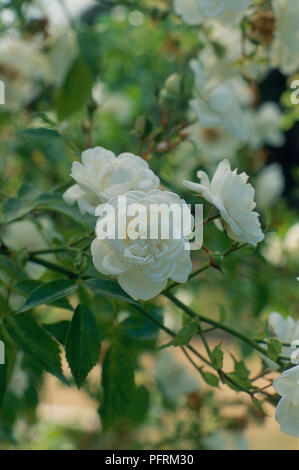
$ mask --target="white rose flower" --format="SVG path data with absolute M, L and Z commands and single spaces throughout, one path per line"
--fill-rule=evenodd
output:
M 299 258 L 299 223 L 295 223 L 287 232 L 284 241 L 284 249 L 287 254 L 291 257 L 292 257 L 293 261 L 298 262 Z
M 39 92 L 37 81 L 41 79 L 46 79 L 49 72 L 46 56 L 41 51 L 41 42 L 37 41 L 25 40 L 12 36 L 8 36 L 0 41 L 0 79 L 5 85 L 5 104 L 0 106 L 10 111 L 18 109 L 28 104 Z
M 289 316 L 285 319 L 282 315 L 277 312 L 272 312 L 269 317 L 268 324 L 270 329 L 280 342 L 286 344 L 290 344 L 295 341 L 299 339 L 299 320 L 295 321 L 292 317 Z M 275 370 L 279 367 L 276 363 L 265 356 L 263 356 L 264 360 L 271 369 Z M 289 357 L 291 356 L 291 347 L 286 346 L 282 346 L 281 353 L 282 356 Z
M 299 40 L 299 31 L 298 27 L 299 17 L 298 0 L 273 0 L 272 5 L 276 20 L 275 37 L 272 52 L 272 65 L 279 67 L 284 74 L 290 74 L 296 72 L 299 66 L 299 50 L 298 46 Z
M 237 93 L 233 81 L 227 81 L 219 84 L 215 84 L 211 81 L 207 82 L 201 64 L 196 60 L 191 60 L 191 67 L 195 75 L 196 94 L 196 98 L 191 100 L 190 104 L 200 123 L 203 127 L 210 128 L 221 126 L 229 133 L 236 138 L 243 139 L 247 138 L 248 134 L 248 129 L 243 114 L 243 112 L 237 97 Z
M 277 163 L 273 163 L 273 164 L 266 166 L 257 176 L 255 185 L 256 189 L 256 199 L 259 206 L 264 207 L 270 207 L 274 205 L 277 201 L 281 195 L 284 189 L 285 185 L 285 181 L 281 165 Z
M 244 172 L 238 175 L 236 170 L 232 171 L 229 161 L 226 159 L 219 163 L 219 164 L 211 181 L 206 173 L 202 171 L 198 171 L 197 175 L 201 180 L 201 184 L 197 183 L 185 181 L 184 185 L 191 190 L 199 193 L 206 200 L 217 207 L 220 213 L 223 224 L 227 231 L 228 236 L 232 239 L 238 242 L 245 242 L 255 246 L 265 238 L 259 221 L 259 215 L 253 211 L 256 205 L 254 201 L 254 197 L 255 191 L 251 184 L 247 183 L 248 179 L 248 175 Z
M 100 204 L 107 201 L 112 198 L 123 194 L 131 190 L 138 190 L 147 192 L 158 187 L 159 183 L 159 179 L 150 169 L 148 163 L 140 157 L 130 153 L 123 153 L 116 157 L 112 152 L 101 147 L 96 147 L 91 149 L 85 150 L 82 154 L 82 163 L 78 162 L 73 162 L 71 176 L 77 183 L 66 191 L 63 196 L 64 200 L 69 204 L 77 202 L 81 213 L 88 213 L 94 216 L 96 207 Z
M 193 219 L 186 203 L 175 194 L 157 189 L 149 192 L 133 191 L 126 193 L 126 205 L 127 211 L 132 204 L 140 204 L 144 207 L 147 218 L 142 228 L 147 237 L 134 239 L 130 232 L 129 224 L 133 217 L 126 217 L 126 239 L 114 238 L 101 239 L 101 217 L 97 220 L 96 233 L 97 238 L 92 242 L 91 249 L 95 268 L 104 275 L 116 276 L 121 287 L 134 299 L 148 300 L 159 294 L 166 287 L 168 278 L 180 283 L 186 282 L 191 271 L 192 267 L 190 256 L 190 251 L 185 249 L 187 241 L 183 236 L 177 239 L 171 236 L 179 227 L 174 224 L 174 229 L 168 239 L 162 239 L 160 232 L 157 239 L 152 239 L 147 236 L 150 222 L 149 211 L 150 204 L 166 204 L 168 207 L 173 204 L 184 206 L 190 218 L 190 223 L 192 228 Z M 125 214 L 119 209 L 117 197 L 109 201 L 109 205 L 113 206 L 115 210 L 116 236 L 118 233 L 118 214 Z M 97 215 L 103 209 L 103 205 L 97 209 Z M 166 223 L 170 221 L 162 219 Z
M 275 417 L 280 426 L 281 431 L 287 434 L 295 437 L 299 437 L 299 365 L 283 372 L 282 375 L 274 380 L 273 385 L 277 393 L 282 396 L 278 404 Z
M 192 25 L 200 24 L 210 18 L 214 18 L 223 23 L 229 24 L 238 22 L 241 18 L 244 11 L 252 2 L 252 0 L 176 0 L 174 2 L 174 9 L 177 14 L 182 17 L 185 22 Z

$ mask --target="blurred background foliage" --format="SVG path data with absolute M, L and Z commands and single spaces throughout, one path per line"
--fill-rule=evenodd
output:
M 188 101 L 192 98 L 193 77 L 188 63 L 202 50 L 197 29 L 184 24 L 172 11 L 170 1 L 98 1 L 78 0 L 71 2 L 22 0 L 2 0 L 0 8 L 0 79 L 8 83 L 6 105 L 0 106 L 0 181 L 2 201 L 15 196 L 24 182 L 32 183 L 42 194 L 54 190 L 61 193 L 68 185 L 71 164 L 88 145 L 107 147 L 117 154 L 124 151 L 145 155 L 152 169 L 158 173 L 164 186 L 179 192 L 189 203 L 198 201 L 184 190 L 181 180 L 194 178 L 198 169 L 212 171 L 217 163 L 208 160 L 179 133 L 188 121 Z M 116 331 L 125 347 L 138 350 L 137 387 L 134 409 L 128 409 L 128 415 L 109 432 L 101 433 L 93 410 L 102 393 L 97 370 L 90 378 L 74 407 L 74 424 L 63 407 L 55 399 L 66 387 L 59 385 L 50 400 L 45 390 L 54 386 L 38 367 L 34 368 L 25 355 L 19 357 L 2 414 L 0 428 L 0 448 L 243 448 L 247 446 L 242 433 L 249 423 L 262 423 L 264 419 L 249 402 L 234 398 L 234 406 L 243 405 L 242 413 L 228 417 L 223 411 L 227 397 L 199 383 L 194 371 L 168 351 L 152 352 L 157 343 L 157 329 L 139 322 L 127 305 L 97 297 L 88 299 L 105 338 Z M 222 267 L 224 274 L 213 268 L 192 281 L 190 291 L 181 286 L 177 295 L 204 315 L 222 320 L 257 337 L 266 327 L 266 320 L 270 312 L 278 311 L 285 316 L 298 317 L 299 290 L 296 281 L 299 271 L 298 180 L 299 135 L 298 131 L 299 107 L 290 104 L 287 78 L 274 69 L 256 86 L 259 103 L 274 101 L 282 111 L 281 125 L 286 141 L 279 149 L 264 144 L 256 150 L 245 145 L 231 158 L 236 166 L 253 176 L 256 183 L 262 170 L 272 164 L 279 164 L 283 182 L 273 202 L 257 205 L 268 237 L 258 249 L 246 249 L 228 257 Z M 22 249 L 41 249 L 66 241 L 75 234 L 82 235 L 82 227 L 70 209 L 71 217 L 47 209 L 26 214 L 22 221 L 13 222 L 0 234 L 4 245 L 14 252 L 14 259 L 22 255 Z M 50 306 L 44 307 L 35 315 L 63 345 L 72 307 L 63 304 L 63 310 Z M 153 306 L 154 315 L 164 315 L 164 321 L 178 331 L 184 323 L 184 317 L 161 298 Z M 212 223 L 204 230 L 205 245 L 213 252 L 222 252 L 229 248 L 229 241 Z M 93 269 L 80 259 L 64 254 L 44 256 L 47 261 L 59 260 L 71 269 Z M 252 361 L 252 351 L 242 344 L 211 332 L 211 341 L 225 341 L 230 351 L 241 351 L 246 360 Z M 27 274 L 34 281 L 58 279 L 56 274 L 30 263 L 26 266 Z M 174 73 L 182 76 L 179 93 L 163 92 L 167 78 Z M 194 269 L 207 259 L 207 254 L 201 251 L 193 255 Z M 1 280 L 13 269 L 1 256 Z M 12 295 L 11 302 L 18 306 L 25 299 L 21 292 Z M 31 185 L 20 192 L 32 199 Z M 44 419 L 53 413 L 58 422 Z M 28 276 L 16 273 L 20 281 Z M 87 292 L 80 293 L 86 300 Z M 6 43 L 14 42 L 10 49 Z M 88 223 L 84 230 L 89 233 Z

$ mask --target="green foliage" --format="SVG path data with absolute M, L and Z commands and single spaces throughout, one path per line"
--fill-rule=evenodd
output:
M 104 296 L 115 299 L 134 304 L 138 303 L 132 299 L 128 294 L 123 291 L 117 283 L 112 281 L 100 279 L 90 279 L 85 281 L 84 280 L 84 285 L 95 294 L 99 296 Z
M 115 340 L 111 345 L 105 356 L 102 373 L 102 384 L 104 392 L 104 399 L 99 411 L 104 429 L 107 429 L 113 426 L 128 414 L 128 408 L 132 402 L 136 392 L 135 387 L 134 378 L 135 358 L 130 349 L 120 342 Z
M 65 279 L 61 279 L 39 285 L 33 289 L 23 306 L 19 309 L 18 313 L 25 312 L 34 308 L 40 305 L 52 303 L 69 295 L 76 291 L 78 287 L 78 283 L 74 281 Z
M 85 305 L 79 304 L 75 311 L 67 334 L 66 343 L 66 357 L 78 388 L 81 387 L 89 372 L 96 364 L 98 362 L 101 349 L 101 334 L 93 314 Z
M 65 382 L 61 367 L 60 350 L 58 343 L 39 325 L 35 321 L 34 319 L 27 314 L 18 314 L 20 315 L 9 316 L 4 323 L 6 329 L 12 339 L 27 355 L 31 357 L 33 361 L 40 365 L 44 369 L 52 374 L 64 382 Z

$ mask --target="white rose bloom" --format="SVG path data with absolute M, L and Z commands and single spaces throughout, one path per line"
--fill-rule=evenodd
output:
M 229 161 L 226 159 L 219 163 L 219 164 L 211 181 L 206 173 L 202 171 L 198 171 L 197 175 L 201 180 L 201 184 L 197 183 L 185 181 L 185 186 L 191 190 L 199 193 L 206 200 L 217 207 L 220 213 L 223 224 L 227 231 L 228 236 L 232 239 L 238 242 L 245 242 L 255 246 L 265 238 L 259 221 L 259 215 L 253 211 L 256 205 L 254 201 L 255 190 L 248 182 L 248 175 L 244 172 L 238 175 L 236 170 L 232 171 Z
M 2 108 L 10 110 L 16 110 L 29 103 L 37 95 L 39 88 L 36 82 L 41 79 L 46 79 L 49 72 L 47 60 L 45 56 L 41 51 L 40 44 L 29 40 L 25 40 L 11 36 L 2 39 L 0 43 L 0 79 L 5 85 L 5 104 L 1 105 Z
M 256 196 L 257 204 L 262 207 L 270 207 L 277 202 L 283 191 L 285 186 L 285 181 L 281 165 L 277 163 L 274 163 L 270 165 L 263 168 L 261 172 L 257 176 L 255 185 L 256 189 Z
M 71 176 L 77 183 L 66 191 L 63 196 L 64 200 L 69 204 L 77 202 L 80 210 L 83 214 L 88 213 L 94 216 L 96 207 L 103 202 L 132 190 L 138 190 L 147 192 L 158 187 L 159 183 L 159 179 L 150 169 L 148 163 L 140 157 L 130 153 L 123 153 L 116 157 L 112 152 L 101 147 L 96 147 L 91 149 L 85 150 L 82 154 L 82 163 L 78 162 L 73 162 Z
M 284 255 L 283 242 L 280 236 L 273 232 L 266 235 L 265 242 L 261 248 L 261 252 L 265 259 L 270 263 L 275 265 L 280 266 L 284 265 L 286 260 Z
M 298 46 L 299 40 L 299 28 L 298 30 L 299 15 L 298 0 L 273 0 L 272 5 L 276 20 L 275 37 L 272 52 L 272 65 L 279 67 L 284 74 L 290 74 L 296 72 L 299 66 L 299 50 Z
M 294 341 L 299 340 L 299 320 L 295 321 L 292 317 L 289 316 L 285 319 L 282 315 L 277 312 L 272 312 L 269 317 L 268 324 L 270 329 L 280 342 L 286 344 L 290 344 Z M 271 369 L 275 370 L 279 367 L 276 363 L 265 356 L 263 356 L 264 360 Z M 282 346 L 281 353 L 282 356 L 289 357 L 291 356 L 291 347 L 286 346 Z
M 237 98 L 237 93 L 233 81 L 229 81 L 214 85 L 212 81 L 207 82 L 201 64 L 196 60 L 191 60 L 191 67 L 195 75 L 196 94 L 196 98 L 191 100 L 190 104 L 198 119 L 201 125 L 206 128 L 211 128 L 221 126 L 230 134 L 235 137 L 241 139 L 247 138 L 248 134 L 248 129 L 244 118 L 242 109 Z
M 217 162 L 225 156 L 229 157 L 234 155 L 241 145 L 240 141 L 228 133 L 221 127 L 204 128 L 198 122 L 188 127 L 185 131 L 188 134 L 190 141 L 194 143 L 200 154 L 198 161 L 203 162 L 206 164 Z
M 169 239 L 162 239 L 160 233 L 158 239 L 152 239 L 147 236 L 150 222 L 149 211 L 150 204 L 164 204 L 168 206 L 176 204 L 186 208 L 192 228 L 193 219 L 186 203 L 175 194 L 157 189 L 149 192 L 133 191 L 126 193 L 126 202 L 127 210 L 133 204 L 141 204 L 144 208 L 147 218 L 142 229 L 147 238 L 139 238 L 135 239 L 131 236 L 129 224 L 134 218 L 126 216 L 126 239 L 112 238 L 101 239 L 101 217 L 97 220 L 96 231 L 97 238 L 92 242 L 91 248 L 94 265 L 98 271 L 105 275 L 116 276 L 119 283 L 123 290 L 136 300 L 140 299 L 145 300 L 151 299 L 160 293 L 166 286 L 169 278 L 180 283 L 186 282 L 192 268 L 189 249 L 185 250 L 187 241 L 182 235 L 177 240 L 172 236 L 179 228 L 174 221 L 174 231 L 171 230 Z M 113 206 L 115 210 L 116 237 L 118 233 L 118 214 L 128 214 L 119 210 L 117 197 L 110 200 L 108 204 Z M 97 214 L 102 209 L 103 205 L 97 209 Z M 163 218 L 164 224 L 168 222 Z M 114 217 L 112 223 L 114 227 Z M 161 227 L 161 220 L 159 226 Z
M 246 117 L 250 131 L 249 139 L 248 143 L 250 147 L 257 149 L 266 144 L 276 147 L 280 147 L 285 143 L 285 138 L 281 128 L 281 112 L 278 106 L 274 103 L 270 102 L 266 102 L 260 106 L 260 108 L 256 111 L 248 111 Z
M 177 15 L 182 16 L 184 21 L 188 24 L 194 25 L 202 23 L 210 18 L 214 18 L 219 21 L 226 24 L 230 24 L 238 22 L 241 19 L 245 9 L 252 3 L 252 0 L 176 0 L 174 2 L 174 9 Z
M 299 365 L 294 367 L 283 372 L 282 375 L 274 380 L 273 385 L 277 393 L 282 396 L 278 404 L 275 417 L 280 426 L 280 430 L 287 434 L 295 437 L 299 437 Z

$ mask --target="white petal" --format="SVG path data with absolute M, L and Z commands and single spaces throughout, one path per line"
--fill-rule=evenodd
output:
M 63 198 L 66 203 L 71 205 L 79 199 L 79 197 L 85 194 L 79 186 L 79 185 L 76 184 L 67 189 L 63 195 Z
M 158 295 L 166 286 L 168 280 L 156 282 L 144 276 L 144 275 L 140 269 L 133 269 L 119 276 L 118 277 L 118 281 L 123 290 L 129 294 L 133 299 L 138 300 L 148 300 Z

